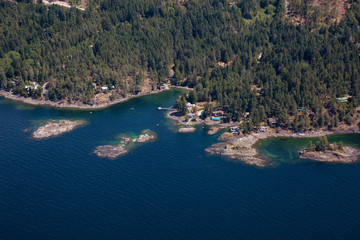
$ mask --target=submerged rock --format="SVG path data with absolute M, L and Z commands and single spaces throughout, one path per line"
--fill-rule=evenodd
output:
M 100 146 L 96 147 L 95 151 L 94 151 L 97 156 L 101 157 L 112 158 L 112 159 L 116 158 L 121 155 L 126 154 L 128 151 L 125 147 L 121 146 L 103 145 L 105 146 Z
M 82 121 L 61 120 L 58 121 L 54 120 L 52 120 L 48 122 L 43 126 L 39 127 L 33 134 L 33 137 L 38 139 L 45 138 L 58 135 L 71 131 L 76 127 L 84 124 L 86 122 Z
M 316 152 L 308 151 L 305 149 L 298 151 L 299 154 L 301 159 L 307 159 L 315 161 L 323 162 L 342 163 L 351 163 L 355 162 L 359 160 L 360 152 L 360 150 L 348 146 L 344 146 L 343 151 L 335 150 L 327 150 L 323 152 Z

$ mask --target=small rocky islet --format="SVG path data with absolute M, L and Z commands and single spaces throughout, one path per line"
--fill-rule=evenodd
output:
M 97 146 L 94 151 L 95 154 L 100 157 L 114 159 L 120 156 L 128 153 L 130 149 L 137 145 L 141 143 L 146 143 L 152 141 L 156 139 L 156 134 L 154 133 L 150 130 L 143 130 L 137 137 L 133 138 L 129 136 L 125 135 L 123 135 L 119 137 L 120 141 L 119 145 L 107 145 Z
M 194 127 L 180 127 L 177 131 L 180 133 L 191 133 L 196 131 L 196 128 Z
M 79 120 L 75 121 L 67 120 L 49 120 L 45 125 L 41 126 L 36 130 L 32 134 L 34 138 L 39 139 L 47 138 L 50 137 L 60 135 L 64 133 L 69 132 L 73 130 L 77 127 L 85 124 L 85 121 Z
M 138 137 L 137 136 L 134 140 L 135 143 L 146 143 L 152 141 L 156 139 L 156 134 L 150 130 L 148 129 L 144 130 L 143 130 Z
M 319 162 L 334 163 L 353 163 L 359 160 L 360 152 L 360 150 L 354 148 L 352 147 L 346 146 L 341 150 L 336 150 L 314 151 L 309 151 L 306 149 L 301 149 L 299 152 L 298 150 L 299 158 L 304 159 L 306 159 Z
M 102 157 L 114 159 L 121 155 L 128 153 L 128 150 L 123 146 L 104 145 L 102 146 L 97 146 L 94 152 L 97 156 Z

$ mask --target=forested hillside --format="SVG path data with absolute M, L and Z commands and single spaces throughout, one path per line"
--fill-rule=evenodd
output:
M 310 126 L 334 126 L 342 121 L 352 122 L 360 99 L 359 51 L 360 41 L 360 4 L 356 1 L 348 1 L 349 7 L 342 21 L 326 24 L 314 21 L 306 21 L 301 25 L 290 23 L 286 17 L 285 0 L 190 0 L 186 1 L 142 0 L 113 0 L 89 1 L 85 12 L 74 8 L 68 9 L 53 5 L 49 7 L 24 1 L 15 3 L 2 0 L 0 4 L 0 88 L 19 94 L 36 98 L 48 98 L 55 101 L 63 100 L 75 102 L 93 103 L 95 94 L 110 91 L 113 98 L 141 92 L 145 86 L 157 89 L 170 78 L 173 84 L 195 87 L 195 101 L 216 101 L 219 105 L 227 107 L 227 120 L 239 120 L 249 111 L 249 129 L 270 117 L 278 118 L 279 124 L 296 128 Z M 24 88 L 33 82 L 43 86 L 47 81 L 45 96 L 40 88 Z M 346 104 L 335 98 L 347 97 Z M 307 114 L 299 115 L 298 109 L 306 110 Z M 102 90 L 100 86 L 106 86 L 109 90 Z

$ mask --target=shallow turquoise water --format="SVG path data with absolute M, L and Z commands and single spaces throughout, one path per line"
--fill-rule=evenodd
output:
M 326 164 L 298 160 L 295 153 L 297 148 L 305 146 L 308 140 L 281 139 L 266 140 L 259 144 L 260 151 L 265 152 L 279 162 L 276 168 L 260 169 L 233 162 L 217 156 L 208 156 L 203 150 L 216 141 L 217 136 L 208 136 L 203 128 L 199 126 L 197 132 L 189 134 L 177 134 L 171 122 L 164 117 L 165 112 L 157 110 L 158 106 L 171 106 L 179 92 L 172 90 L 160 94 L 138 98 L 99 111 L 80 111 L 28 106 L 0 98 L 0 239 L 295 239 L 358 239 L 360 235 L 360 225 L 357 220 L 360 213 L 360 164 Z M 157 133 L 157 141 L 135 147 L 126 155 L 114 160 L 99 158 L 92 152 L 96 146 L 114 142 L 119 134 L 126 133 L 138 134 L 145 129 L 149 129 Z M 42 140 L 31 139 L 31 132 L 22 130 L 35 127 L 48 119 L 62 119 L 86 119 L 86 125 L 64 135 Z M 333 136 L 329 139 L 359 146 L 359 135 Z
M 256 146 L 260 153 L 264 156 L 268 157 L 274 161 L 274 165 L 279 166 L 277 165 L 284 164 L 303 163 L 307 161 L 299 158 L 298 157 L 297 151 L 301 149 L 306 147 L 311 140 L 314 144 L 320 138 L 273 138 L 260 141 Z M 328 136 L 328 140 L 330 143 L 337 142 L 343 142 L 344 145 L 352 146 L 360 149 L 360 134 L 348 134 L 346 135 L 334 135 Z

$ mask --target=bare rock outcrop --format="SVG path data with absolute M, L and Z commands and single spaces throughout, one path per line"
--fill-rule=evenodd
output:
M 103 145 L 104 146 L 100 146 L 96 147 L 95 151 L 94 151 L 97 156 L 101 157 L 112 158 L 112 159 L 116 158 L 121 155 L 126 154 L 128 151 L 125 147 L 121 146 Z
M 308 151 L 305 149 L 298 151 L 299 154 L 301 159 L 307 159 L 320 162 L 337 163 L 351 163 L 355 162 L 359 160 L 360 152 L 360 150 L 347 146 L 345 146 L 342 151 L 336 150 L 327 150 L 323 152 L 321 151 Z
M 82 121 L 61 120 L 55 121 L 57 120 L 52 120 L 48 122 L 43 126 L 39 127 L 34 133 L 33 131 L 33 137 L 39 139 L 55 136 L 74 130 L 77 127 L 84 124 L 86 122 Z

